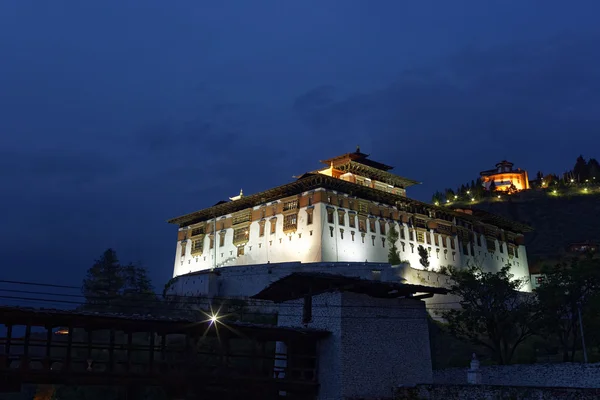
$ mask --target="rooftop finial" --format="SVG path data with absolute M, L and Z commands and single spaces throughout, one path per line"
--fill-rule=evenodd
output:
M 360 147 L 358 144 L 356 147 L 356 153 L 360 153 Z

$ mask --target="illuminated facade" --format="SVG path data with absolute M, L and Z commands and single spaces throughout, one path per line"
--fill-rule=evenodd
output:
M 518 191 L 530 189 L 527 171 L 519 169 L 513 169 L 513 163 L 504 160 L 496 165 L 495 169 L 480 172 L 482 183 L 487 191 L 489 189 L 493 182 L 497 190 L 502 191 L 509 191 L 511 190 Z
M 515 277 L 529 277 L 528 268 L 523 236 L 528 227 L 479 211 L 464 211 L 429 205 L 406 197 L 406 188 L 418 182 L 390 174 L 391 167 L 371 160 L 358 150 L 323 162 L 328 167 L 301 175 L 294 182 L 249 196 L 238 196 L 227 202 L 170 220 L 179 227 L 174 270 L 174 277 L 221 267 L 290 262 L 314 263 L 319 262 L 354 262 L 387 263 L 390 246 L 388 234 L 393 226 L 400 236 L 396 244 L 401 259 L 415 268 L 423 268 L 420 262 L 419 245 L 427 250 L 430 269 L 436 270 L 441 267 L 465 265 L 469 262 L 475 262 L 487 270 L 497 270 L 510 262 Z

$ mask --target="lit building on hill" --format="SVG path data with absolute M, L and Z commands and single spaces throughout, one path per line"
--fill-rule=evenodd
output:
M 495 169 L 480 172 L 481 180 L 486 190 L 489 190 L 493 182 L 497 191 L 510 191 L 512 186 L 514 186 L 513 190 L 519 191 L 526 190 L 530 188 L 527 171 L 519 169 L 513 169 L 513 163 L 504 160 L 497 164 Z
M 390 166 L 371 160 L 357 148 L 357 151 L 322 161 L 324 168 L 303 174 L 290 183 L 248 196 L 241 195 L 205 209 L 175 218 L 168 222 L 179 226 L 174 269 L 175 277 L 234 266 L 238 267 L 279 263 L 387 263 L 390 246 L 388 235 L 393 226 L 398 233 L 397 247 L 401 259 L 412 267 L 421 269 L 419 245 L 427 251 L 430 269 L 437 270 L 442 267 L 465 265 L 469 262 L 475 262 L 487 270 L 498 270 L 510 262 L 515 277 L 529 277 L 523 234 L 529 227 L 476 210 L 457 211 L 420 202 L 406 197 L 406 188 L 418 182 L 392 174 Z

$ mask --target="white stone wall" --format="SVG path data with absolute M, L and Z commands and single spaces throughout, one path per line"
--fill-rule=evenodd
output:
M 321 232 L 320 219 L 315 217 L 312 224 L 307 225 L 307 217 L 306 206 L 298 211 L 297 230 L 293 233 L 287 234 L 283 232 L 283 215 L 278 213 L 275 233 L 271 234 L 270 223 L 272 215 L 267 214 L 266 218 L 264 236 L 260 237 L 260 226 L 258 221 L 253 221 L 249 227 L 249 241 L 244 247 L 244 255 L 237 257 L 237 247 L 233 243 L 234 228 L 225 229 L 225 235 L 224 246 L 219 246 L 219 233 L 216 242 L 216 265 L 215 262 L 215 249 L 210 249 L 210 239 L 208 234 L 204 239 L 204 250 L 201 256 L 191 256 L 192 240 L 187 239 L 186 254 L 181 255 L 181 244 L 177 243 L 173 277 L 209 269 L 238 265 L 250 265 L 268 263 L 294 262 L 295 261 L 308 263 L 321 261 Z M 322 203 L 314 204 L 314 216 L 321 214 Z
M 237 257 L 237 248 L 233 243 L 233 228 L 225 229 L 225 246 L 219 247 L 219 234 L 216 240 L 216 264 L 214 249 L 209 249 L 209 234 L 204 238 L 204 250 L 201 256 L 191 256 L 192 240 L 187 239 L 186 254 L 181 255 L 181 244 L 177 243 L 174 271 L 174 276 L 178 276 L 204 270 L 224 267 L 276 263 L 300 262 L 304 263 L 325 262 L 356 262 L 387 263 L 390 244 L 387 235 L 380 232 L 379 217 L 376 217 L 375 232 L 371 231 L 368 220 L 364 240 L 358 229 L 358 217 L 354 228 L 349 227 L 349 216 L 351 210 L 345 209 L 343 226 L 339 226 L 338 207 L 321 202 L 314 204 L 313 224 L 307 225 L 306 207 L 299 209 L 297 231 L 289 234 L 283 233 L 283 214 L 278 214 L 275 234 L 270 233 L 270 215 L 266 216 L 264 236 L 259 237 L 259 221 L 252 222 L 249 227 L 249 241 L 244 247 L 244 255 Z M 465 255 L 457 237 L 453 236 L 448 239 L 447 247 L 443 246 L 441 240 L 436 247 L 432 234 L 431 244 L 417 242 L 416 233 L 410 241 L 409 228 L 406 224 L 388 220 L 386 224 L 386 234 L 393 223 L 399 233 L 404 230 L 404 240 L 401 235 L 396 245 L 400 253 L 400 258 L 409 262 L 412 268 L 422 269 L 419 259 L 418 246 L 420 245 L 429 250 L 430 269 L 435 271 L 442 267 L 454 266 L 458 267 L 474 263 L 489 271 L 497 271 L 509 262 L 515 278 L 529 278 L 529 271 L 525 246 L 517 246 L 518 257 L 509 258 L 506 245 L 502 245 L 502 251 L 489 252 L 486 246 L 485 237 L 481 236 L 481 246 L 477 246 L 477 240 L 473 244 L 473 254 L 469 245 L 469 255 Z M 333 225 L 327 222 L 327 207 L 334 209 Z M 496 248 L 500 249 L 500 243 L 495 241 Z M 450 240 L 454 241 L 454 250 L 451 246 Z M 523 290 L 531 291 L 530 286 Z
M 379 276 L 382 280 L 400 282 L 402 273 L 402 266 L 391 267 L 390 264 L 376 263 L 329 263 L 325 262 L 313 263 L 287 262 L 289 263 L 274 263 L 244 266 L 236 266 L 218 269 L 215 273 L 207 270 L 179 277 L 169 292 L 173 294 L 193 296 L 249 297 L 259 292 L 270 284 L 294 272 L 319 272 L 337 274 L 365 279 L 373 279 Z M 379 275 L 372 271 L 381 271 Z
M 591 364 L 573 363 L 556 363 L 554 364 L 519 364 L 503 366 L 486 366 L 480 367 L 482 380 L 482 384 L 506 386 L 528 386 L 551 387 L 600 388 L 600 363 Z M 467 368 L 453 368 L 433 371 L 433 381 L 437 384 L 467 384 Z
M 459 267 L 473 263 L 488 271 L 498 271 L 507 264 L 511 263 L 511 270 L 515 277 L 529 279 L 529 271 L 525 246 L 517 247 L 518 257 L 509 258 L 507 246 L 503 244 L 502 251 L 491 253 L 487 250 L 485 238 L 482 234 L 480 247 L 473 243 L 474 254 L 468 249 L 469 255 L 463 254 L 463 250 L 456 236 L 450 237 L 447 243 L 447 248 L 443 246 L 441 240 L 436 247 L 431 230 L 432 239 L 431 244 L 416 242 L 416 235 L 410 240 L 408 225 L 394 221 L 386 223 L 386 234 L 380 233 L 379 218 L 376 218 L 375 232 L 371 231 L 367 220 L 367 230 L 363 240 L 362 233 L 358 231 L 358 220 L 355 228 L 349 228 L 349 210 L 345 210 L 343 227 L 339 225 L 337 207 L 328 206 L 334 209 L 333 225 L 327 222 L 327 206 L 321 207 L 321 225 L 323 229 L 321 233 L 323 242 L 322 249 L 322 261 L 341 262 L 364 262 L 387 263 L 391 244 L 387 238 L 387 233 L 393 224 L 399 234 L 399 238 L 396 245 L 400 253 L 401 260 L 406 261 L 415 269 L 423 269 L 417 249 L 420 245 L 429 250 L 429 269 L 435 271 L 443 267 Z M 451 248 L 450 239 L 454 242 L 455 248 Z M 500 243 L 496 240 L 496 248 L 500 249 Z M 523 291 L 531 291 L 529 284 Z M 405 240 L 400 234 L 403 229 Z M 333 238 L 330 230 L 333 226 Z M 352 240 L 352 231 L 356 232 Z
M 424 303 L 418 300 L 396 299 L 376 299 L 366 295 L 347 292 L 322 294 L 313 297 L 313 320 L 306 327 L 329 330 L 332 334 L 319 345 L 319 377 L 320 389 L 318 399 L 323 400 L 337 400 L 347 398 L 391 398 L 394 386 L 403 385 L 412 385 L 432 382 L 431 357 L 430 353 L 428 328 Z M 279 326 L 302 326 L 302 300 L 282 303 L 279 319 Z

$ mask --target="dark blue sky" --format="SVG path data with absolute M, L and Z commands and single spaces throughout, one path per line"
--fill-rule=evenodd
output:
M 78 284 L 91 263 L 108 247 L 114 247 L 124 261 L 140 261 L 148 267 L 158 288 L 171 276 L 177 229 L 165 223 L 168 218 L 209 206 L 240 191 L 251 193 L 291 181 L 291 176 L 318 167 L 318 160 L 354 149 L 357 144 L 375 159 L 396 166 L 395 172 L 425 183 L 409 191 L 410 196 L 429 201 L 432 192 L 476 178 L 478 173 L 506 157 L 525 169 L 559 173 L 569 168 L 580 153 L 587 157 L 600 157 L 600 29 L 597 25 L 598 1 L 527 0 L 467 1 L 235 0 L 216 2 L 189 0 L 138 0 L 62 1 L 7 0 L 0 2 L 0 199 L 2 210 L 0 225 L 0 278 Z

